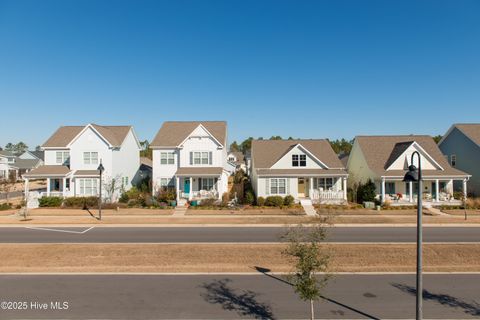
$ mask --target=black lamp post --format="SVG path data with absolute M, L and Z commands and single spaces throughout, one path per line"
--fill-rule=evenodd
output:
M 102 216 L 102 210 L 101 212 L 102 206 L 102 174 L 104 170 L 101 160 L 100 159 L 100 163 L 97 169 L 99 172 L 100 181 L 99 182 L 99 198 L 98 202 L 99 208 L 99 220 L 101 220 Z
M 408 182 L 418 182 L 417 209 L 417 255 L 416 278 L 416 320 L 422 320 L 423 309 L 422 305 L 423 299 L 423 291 L 422 268 L 422 241 L 423 236 L 422 231 L 422 194 L 423 190 L 422 181 L 421 158 L 419 153 L 416 151 L 412 153 L 411 160 L 411 165 L 409 166 L 409 170 L 405 175 L 403 181 Z M 418 163 L 419 167 L 418 170 L 414 164 L 413 166 L 413 161 L 415 153 L 418 157 Z M 414 192 L 411 189 L 410 192 Z

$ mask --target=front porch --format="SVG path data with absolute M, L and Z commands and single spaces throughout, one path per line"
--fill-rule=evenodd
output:
M 423 182 L 422 190 L 419 190 L 419 186 L 418 183 L 408 182 L 403 182 L 403 177 L 388 178 L 384 177 L 377 185 L 377 189 L 381 190 L 377 197 L 383 203 L 387 203 L 392 206 L 415 205 L 418 200 L 418 196 L 421 195 L 424 205 L 461 205 L 463 202 L 461 197 L 466 198 L 467 194 L 467 179 L 465 178 L 460 179 L 452 177 L 436 178 L 424 178 L 422 182 Z M 456 180 L 462 181 L 463 186 L 462 195 L 454 194 L 453 183 Z
M 340 204 L 347 201 L 347 176 L 341 177 L 310 177 L 298 178 L 298 198 L 310 198 L 313 203 L 324 204 Z
M 191 201 L 191 200 L 214 199 L 221 199 L 224 190 L 222 177 L 223 169 L 214 167 L 210 168 L 200 167 L 185 167 L 178 169 L 175 175 L 175 185 L 178 201 L 185 200 Z

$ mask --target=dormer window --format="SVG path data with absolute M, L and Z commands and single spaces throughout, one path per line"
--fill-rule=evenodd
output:
M 292 166 L 295 167 L 306 167 L 306 155 L 304 154 L 297 155 L 299 154 L 296 154 L 292 155 Z

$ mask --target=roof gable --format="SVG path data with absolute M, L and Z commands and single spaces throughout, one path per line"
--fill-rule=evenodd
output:
M 425 157 L 434 164 L 438 165 L 439 169 L 436 171 L 442 171 L 446 174 L 461 175 L 465 175 L 465 173 L 450 166 L 431 136 L 423 135 L 401 135 L 399 136 L 357 136 L 355 140 L 361 150 L 369 169 L 378 175 L 382 175 L 386 174 L 386 167 L 393 171 L 392 166 L 396 160 L 390 159 L 398 159 L 401 155 L 406 153 L 407 150 L 413 146 Z M 404 163 L 401 164 L 403 168 Z
M 414 141 L 409 142 L 403 142 L 397 143 L 394 147 L 389 159 L 385 166 L 385 170 L 408 170 L 408 167 L 411 165 L 412 155 L 415 152 L 419 152 L 421 156 L 422 169 L 427 170 L 444 170 L 419 144 Z M 417 161 L 416 165 L 418 166 L 418 161 L 416 157 L 413 161 Z
M 322 169 L 328 169 L 328 166 L 320 160 L 314 155 L 306 148 L 299 143 L 293 145 L 287 149 L 285 153 L 281 155 L 281 156 L 270 168 L 274 169 L 295 168 L 302 169 L 306 167 L 292 167 L 292 154 L 302 154 L 306 155 L 307 161 L 307 167 L 312 168 L 312 165 L 317 168 Z
M 331 147 L 329 142 L 325 139 L 318 139 L 316 140 L 253 140 L 252 143 L 252 151 L 251 151 L 253 164 L 256 169 L 263 168 L 261 169 L 270 168 L 291 150 L 299 145 L 305 150 L 309 152 L 311 156 L 317 159 L 327 167 L 331 169 L 344 169 L 343 165 Z
M 443 142 L 452 131 L 455 127 L 456 128 L 464 135 L 468 138 L 478 146 L 480 147 L 480 124 L 471 123 L 467 124 L 466 123 L 462 124 L 455 124 L 451 126 L 445 135 L 444 135 L 439 143 L 439 145 Z
M 169 121 L 164 123 L 152 141 L 149 147 L 178 147 L 192 134 L 197 130 L 204 130 L 223 147 L 226 145 L 227 131 L 227 125 L 225 121 Z
M 120 147 L 131 129 L 131 126 L 102 126 L 94 124 L 89 124 L 85 126 L 61 126 L 42 146 L 42 148 L 66 148 L 84 132 L 89 128 L 93 129 L 110 147 Z

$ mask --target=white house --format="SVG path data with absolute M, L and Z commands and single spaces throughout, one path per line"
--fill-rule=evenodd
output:
M 244 154 L 242 152 L 238 151 L 230 151 L 227 156 L 228 162 L 232 164 L 236 167 L 237 170 L 243 170 L 246 174 L 247 172 L 247 165 Z
M 27 172 L 42 165 L 43 161 L 40 154 L 36 155 L 32 154 L 30 155 L 26 155 L 31 151 L 27 151 L 21 155 L 17 156 L 13 153 L 9 151 L 0 151 L 0 179 L 11 178 L 13 173 L 13 177 L 17 180 L 19 179 Z
M 122 190 L 130 189 L 132 180 L 140 166 L 140 159 L 139 155 L 140 145 L 132 126 L 102 126 L 94 124 L 89 124 L 85 126 L 62 126 L 41 146 L 44 151 L 44 165 L 24 174 L 26 195 L 28 191 L 28 181 L 34 179 L 47 179 L 47 192 L 42 192 L 41 196 L 59 196 L 63 197 L 80 196 L 97 196 L 99 189 L 99 164 L 102 163 L 104 170 L 102 177 L 103 186 L 107 186 L 115 181 L 114 194 L 103 187 L 102 194 L 106 197 L 116 198 Z
M 161 188 L 170 187 L 176 189 L 179 203 L 189 200 L 209 198 L 221 199 L 223 193 L 227 192 L 228 186 L 228 177 L 235 169 L 227 160 L 227 123 L 223 121 L 199 121 L 177 122 L 170 121 L 164 123 L 149 146 L 153 149 L 153 165 L 152 182 L 154 195 Z
M 273 195 L 285 196 L 290 195 L 297 199 L 309 199 L 314 202 L 325 203 L 344 203 L 347 199 L 347 172 L 327 140 L 323 139 L 316 140 L 252 140 L 251 157 L 252 164 L 251 175 L 252 185 L 257 197 L 265 197 Z
M 463 190 L 466 195 L 466 183 L 470 176 L 464 172 L 450 166 L 431 136 L 423 135 L 402 135 L 398 136 L 356 136 L 349 158 L 347 166 L 351 182 L 365 183 L 369 179 L 375 183 L 378 197 L 382 202 L 390 201 L 392 205 L 409 204 L 414 204 L 420 192 L 426 203 L 460 204 L 458 200 L 453 199 L 453 181 L 460 181 L 463 185 Z M 421 154 L 421 162 L 424 184 L 423 190 L 419 192 L 417 183 L 403 182 L 403 178 L 411 164 L 411 154 L 416 151 Z M 418 157 L 414 156 L 414 165 L 418 166 Z

